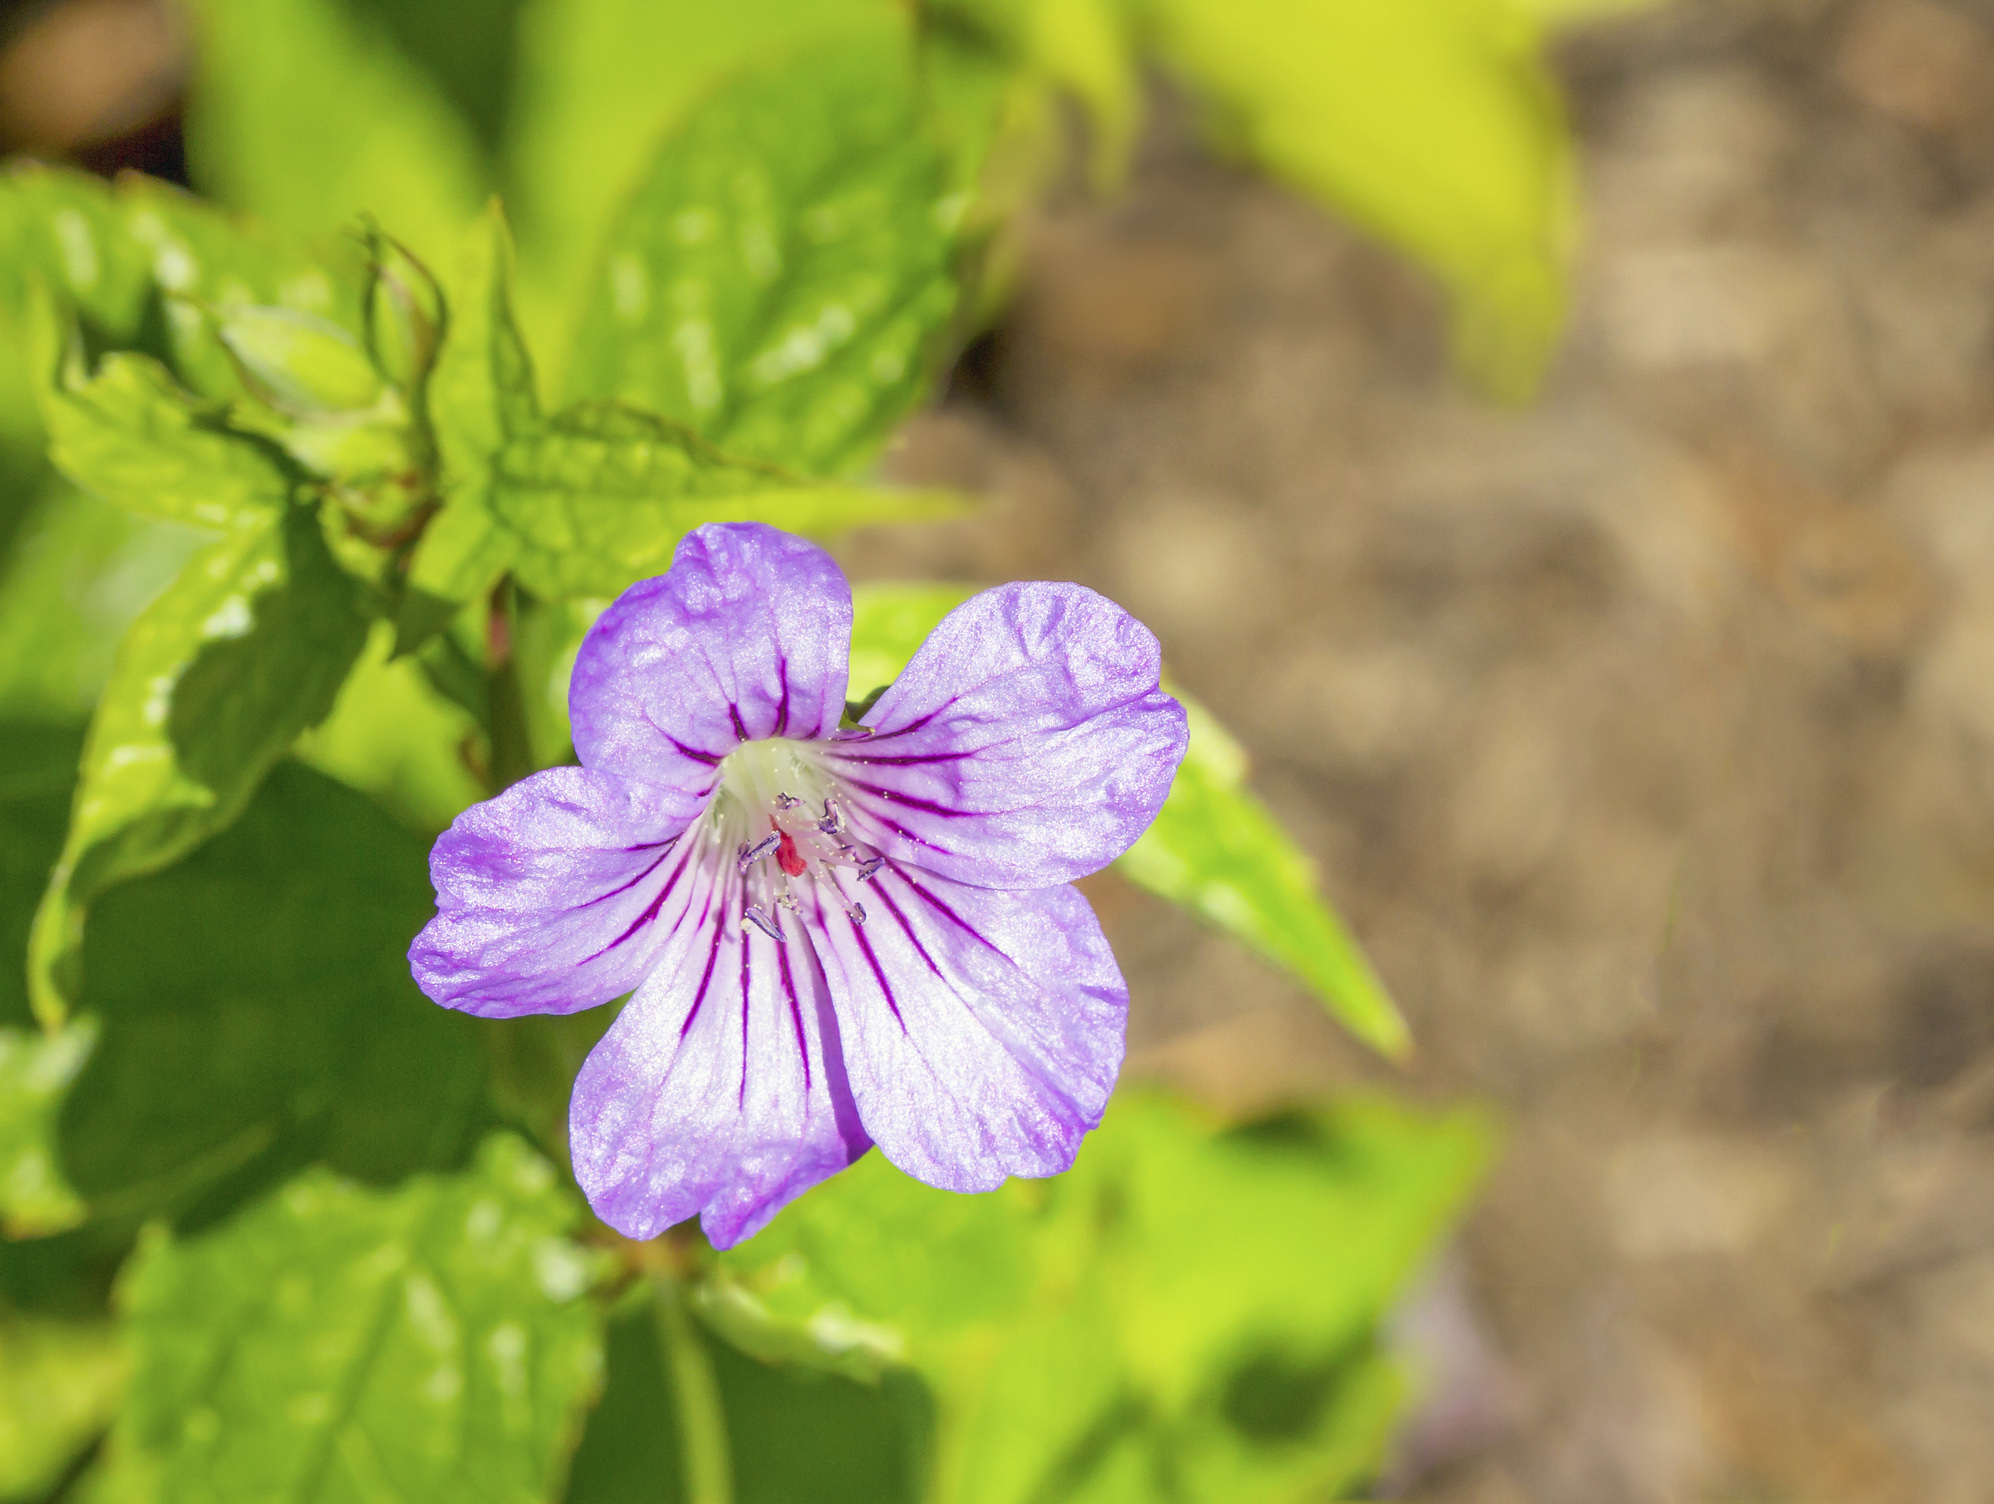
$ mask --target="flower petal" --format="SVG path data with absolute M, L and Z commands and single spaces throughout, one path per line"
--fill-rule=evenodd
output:
M 821 903 L 811 915 L 837 1014 L 851 1087 L 865 1129 L 895 1166 L 930 1184 L 957 1191 L 990 1191 L 1010 1175 L 1045 1176 L 1070 1167 L 1084 1133 L 1098 1124 L 1123 1059 L 1128 991 L 1088 902 L 1070 885 L 1029 892 L 1005 892 L 959 884 L 891 864 L 859 892 L 868 918 L 856 925 L 832 904 Z
M 569 1013 L 610 1001 L 634 988 L 649 970 L 669 930 L 667 910 L 681 884 L 684 859 L 675 842 L 702 806 L 682 793 L 575 767 L 559 767 L 533 775 L 461 814 L 431 850 L 431 872 L 440 911 L 413 941 L 408 957 L 418 986 L 435 1002 L 482 1016 L 509 1017 L 529 1013 Z
M 629 1237 L 647 1240 L 697 1212 L 709 1241 L 723 1249 L 757 1232 L 786 1202 L 849 1164 L 870 1147 L 851 1098 L 823 976 L 797 917 L 788 915 L 783 944 L 743 926 L 736 883 L 713 881 L 711 863 L 702 863 L 693 922 L 682 925 L 656 969 L 589 1056 L 577 1077 L 570 1112 L 571 1149 L 576 1177 L 599 1217 Z
M 1159 685 L 1160 651 L 1153 635 L 1120 607 L 1080 585 L 1034 582 L 983 591 L 945 618 L 865 719 L 872 736 L 838 741 L 825 749 L 826 764 L 843 780 L 861 837 L 888 855 L 962 882 L 996 889 L 1059 885 L 1099 869 L 1126 850 L 1155 818 L 1188 744 L 1185 712 Z
M 596 621 L 579 650 L 569 692 L 573 737 L 579 759 L 589 767 L 699 792 L 710 789 L 718 760 L 741 741 L 777 735 L 806 740 L 828 735 L 839 724 L 846 685 L 852 611 L 849 585 L 835 563 L 817 546 L 759 523 L 704 524 L 681 541 L 668 574 L 633 585 Z

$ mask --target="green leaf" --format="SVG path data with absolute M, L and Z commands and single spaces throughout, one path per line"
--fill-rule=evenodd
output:
M 88 715 L 107 681 L 119 640 L 145 605 L 174 578 L 204 541 L 203 535 L 177 525 L 148 521 L 77 489 L 51 472 L 45 487 L 29 507 L 16 546 L 0 568 L 0 711 L 13 715 L 80 719 Z
M 296 755 L 310 766 L 366 794 L 414 830 L 433 835 L 446 828 L 457 815 L 487 794 L 464 760 L 465 745 L 483 734 L 476 720 L 460 706 L 437 693 L 415 657 L 396 653 L 396 629 L 383 621 L 374 625 L 368 648 L 345 683 L 328 718 L 300 739 Z
M 870 460 L 903 417 L 928 394 L 944 335 L 959 301 L 956 230 L 966 206 L 947 154 L 925 127 L 914 66 L 899 27 L 873 27 L 800 50 L 782 63 L 741 74 L 706 101 L 666 140 L 611 236 L 578 343 L 572 385 L 584 396 L 623 399 L 686 423 L 730 452 L 816 474 L 846 474 Z
M 958 515 L 965 503 L 951 493 L 873 489 L 801 482 L 771 467 L 729 458 L 681 425 L 613 403 L 583 403 L 547 421 L 538 432 L 507 444 L 497 459 L 493 510 L 517 538 L 516 575 L 529 590 L 551 600 L 614 595 L 637 579 L 664 572 L 683 533 L 707 521 L 760 520 L 796 533 L 820 536 L 863 525 L 911 522 Z
M 225 408 L 184 391 L 160 362 L 142 354 L 107 354 L 92 377 L 59 380 L 44 391 L 43 404 L 53 462 L 76 485 L 140 515 L 212 529 L 225 529 L 265 521 L 287 503 L 293 484 L 283 465 L 260 440 L 226 429 Z
M 313 1162 L 376 1184 L 462 1163 L 481 1125 L 485 1065 L 476 1022 L 428 1003 L 408 975 L 407 944 L 432 911 L 423 837 L 400 828 L 363 797 L 292 763 L 278 767 L 234 826 L 169 870 L 129 884 L 101 900 L 86 939 L 79 1013 L 100 1037 L 62 1102 L 56 1139 L 61 1169 L 92 1217 L 127 1230 L 148 1216 L 203 1222 Z
M 0 333 L 15 335 L 26 311 L 29 284 L 37 280 L 75 311 L 91 350 L 141 349 L 163 361 L 182 385 L 204 397 L 230 399 L 242 392 L 234 366 L 216 336 L 210 314 L 252 305 L 279 306 L 329 318 L 343 327 L 358 328 L 359 271 L 351 253 L 313 254 L 280 232 L 237 220 L 173 187 L 134 175 L 110 185 L 82 172 L 29 165 L 0 172 Z
M 519 226 L 536 307 L 567 314 L 570 290 L 584 279 L 613 215 L 629 197 L 662 137 L 714 83 L 751 61 L 816 33 L 906 15 L 893 0 L 759 0 L 717 6 L 708 0 L 527 0 L 521 15 L 508 179 L 518 187 Z M 536 349 L 555 331 L 534 323 Z
M 1516 400 L 1534 390 L 1562 321 L 1574 223 L 1571 148 L 1556 90 L 1536 51 L 1536 30 L 1505 0 L 1263 0 L 1249 5 L 1197 0 L 1143 0 L 1153 44 L 1165 62 L 1217 108 L 1222 134 L 1276 177 L 1334 207 L 1423 263 L 1450 289 L 1456 302 L 1455 355 L 1465 373 L 1496 396 Z
M 580 1209 L 546 1164 L 513 1138 L 488 1140 L 474 1169 L 451 1177 L 420 1177 L 391 1193 L 368 1192 L 323 1172 L 311 1172 L 206 1236 L 144 1245 L 120 1286 L 134 1360 L 130 1396 L 113 1437 L 113 1449 L 156 1476 L 162 1497 L 177 1500 L 313 1499 L 328 1504 L 402 1497 L 437 1504 L 543 1500 L 558 1484 L 582 1411 L 601 1381 L 601 1316 L 584 1294 L 596 1273 L 593 1259 L 567 1238 Z
M 124 1388 L 126 1364 L 114 1330 L 108 1322 L 72 1323 L 13 1317 L 0 1320 L 0 1499 L 42 1499 L 89 1443 L 110 1423 Z
M 339 229 L 370 212 L 421 255 L 435 255 L 454 246 L 491 187 L 490 171 L 470 133 L 428 78 L 392 45 L 382 32 L 336 0 L 204 0 L 198 85 L 192 90 L 186 142 L 196 183 L 206 191 L 303 235 Z
M 45 1236 L 79 1224 L 86 1210 L 57 1163 L 56 1120 L 67 1091 L 92 1051 L 98 1032 L 93 1020 L 68 1023 L 59 1033 L 46 1034 L 37 1029 L 0 1028 L 0 1233 L 12 1238 Z
M 1123 1092 L 1068 1174 L 1050 1182 L 1012 1182 L 988 1197 L 958 1197 L 917 1185 L 874 1155 L 785 1209 L 762 1235 L 725 1254 L 702 1298 L 712 1318 L 749 1347 L 831 1365 L 904 1361 L 931 1381 L 938 1406 L 938 1498 L 954 1504 L 1117 1497 L 1135 1481 L 1184 1470 L 1215 1482 L 1183 1496 L 1249 1500 L 1338 1495 L 1377 1464 L 1400 1393 L 1396 1374 L 1379 1366 L 1374 1347 L 1384 1312 L 1453 1221 L 1488 1160 L 1489 1130 L 1472 1114 L 1430 1117 L 1361 1097 L 1223 1132 L 1176 1103 Z
M 1667 0 L 1508 0 L 1509 4 L 1522 16 L 1550 27 L 1562 27 L 1659 8 Z
M 67 842 L 31 938 L 30 974 L 36 1008 L 46 1024 L 59 1021 L 76 986 L 75 963 L 86 906 L 116 882 L 167 865 L 234 820 L 271 765 L 288 751 L 300 732 L 323 719 L 367 636 L 356 584 L 333 563 L 312 514 L 295 508 L 256 528 L 243 528 L 197 554 L 180 577 L 135 623 L 123 644 L 91 726 Z
M 1404 1058 L 1412 1044 L 1403 1019 L 1352 937 L 1319 894 L 1314 866 L 1246 784 L 1247 755 L 1206 710 L 1172 686 L 1190 716 L 1191 744 L 1165 803 L 1151 827 L 1115 865 L 1128 879 L 1186 908 L 1289 970 L 1353 1033 L 1388 1057 Z
M 443 474 L 443 508 L 429 524 L 415 552 L 408 579 L 412 590 L 435 600 L 459 604 L 485 594 L 512 562 L 513 540 L 492 516 L 493 462 L 508 441 L 536 429 L 540 411 L 533 367 L 512 312 L 512 246 L 503 214 L 495 201 L 467 237 L 452 291 L 445 334 L 428 387 L 428 406 Z M 401 648 L 408 651 L 424 633 L 405 628 Z
M 863 1383 L 808 1367 L 761 1362 L 693 1322 L 693 1335 L 712 1367 L 726 1431 L 734 1504 L 913 1504 L 922 1497 L 920 1485 L 933 1402 L 914 1375 L 896 1371 L 880 1383 Z M 611 1323 L 607 1335 L 607 1382 L 576 1453 L 563 1504 L 677 1504 L 686 1499 L 678 1395 L 660 1349 L 663 1341 L 654 1303 L 647 1301 Z

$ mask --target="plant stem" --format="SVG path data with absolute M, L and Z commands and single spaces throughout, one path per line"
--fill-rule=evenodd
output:
M 488 780 L 492 794 L 497 794 L 535 771 L 524 696 L 514 651 L 514 594 L 509 576 L 494 587 L 488 616 L 487 649 L 491 750 Z
M 661 1268 L 652 1271 L 661 1348 L 676 1402 L 687 1504 L 732 1504 L 732 1488 L 730 1454 L 723 1405 L 711 1357 L 696 1330 L 677 1281 Z

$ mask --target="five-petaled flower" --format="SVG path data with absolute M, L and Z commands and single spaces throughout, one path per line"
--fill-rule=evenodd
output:
M 685 538 L 667 575 L 635 584 L 597 622 L 580 648 L 569 694 L 577 765 L 537 773 L 459 817 L 431 855 L 439 912 L 410 949 L 415 978 L 435 1002 L 487 1017 L 573 1012 L 632 995 L 577 1075 L 569 1118 L 576 1177 L 605 1222 L 639 1239 L 695 1214 L 718 1247 L 749 1237 L 789 1200 L 877 1145 L 897 1167 L 935 1186 L 970 1192 L 1066 1169 L 1101 1115 L 1123 1060 L 1127 988 L 1088 903 L 1070 883 L 1115 859 L 1155 818 L 1187 745 L 1184 710 L 1160 688 L 1156 639 L 1121 608 L 1077 584 L 1021 583 L 985 591 L 949 614 L 861 722 L 842 728 L 853 604 L 844 575 L 816 546 L 759 524 L 711 524 Z

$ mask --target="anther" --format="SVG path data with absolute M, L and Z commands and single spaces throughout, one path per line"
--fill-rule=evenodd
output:
M 817 822 L 819 830 L 828 835 L 836 835 L 842 832 L 844 828 L 843 818 L 831 799 L 824 799 L 824 817 Z
M 766 837 L 752 847 L 743 844 L 738 856 L 739 871 L 744 875 L 753 865 L 777 849 L 781 845 L 782 837 L 779 832 Z
M 800 806 L 802 801 L 785 792 L 778 792 L 775 797 L 775 804 L 778 809 L 786 811 Z
M 852 922 L 857 925 L 863 925 L 866 921 L 866 912 L 862 904 L 856 901 L 847 900 L 845 905 L 847 913 Z
M 877 874 L 885 865 L 885 858 L 876 856 L 860 862 L 858 867 L 857 880 L 861 882 L 869 880 Z
M 777 922 L 756 906 L 748 906 L 744 914 L 745 919 L 773 940 L 780 942 L 784 938 Z

